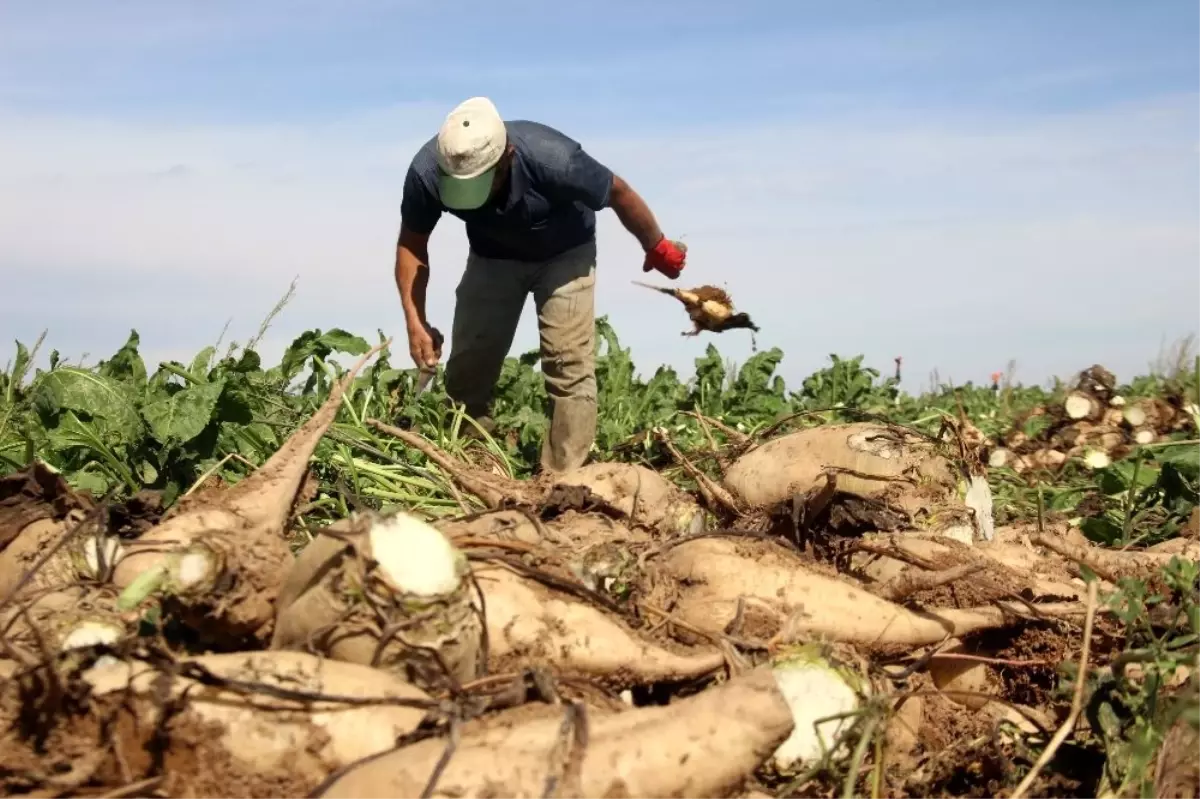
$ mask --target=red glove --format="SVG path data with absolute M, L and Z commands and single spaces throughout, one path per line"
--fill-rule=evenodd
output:
M 647 251 L 643 267 L 643 272 L 648 272 L 652 269 L 657 270 L 670 279 L 674 280 L 678 278 L 685 265 L 686 257 L 686 245 L 672 241 L 664 237 L 651 250 Z

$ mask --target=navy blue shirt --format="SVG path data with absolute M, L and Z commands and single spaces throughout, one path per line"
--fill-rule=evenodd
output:
M 482 257 L 528 261 L 547 260 L 595 238 L 595 212 L 608 206 L 614 173 L 587 154 L 579 143 L 548 126 L 528 121 L 507 121 L 508 141 L 515 149 L 507 190 L 478 209 L 462 211 L 443 207 L 438 190 L 439 173 L 436 156 L 436 135 L 415 154 L 405 178 L 401 211 L 403 226 L 419 234 L 430 234 L 444 211 L 464 220 L 471 250 Z

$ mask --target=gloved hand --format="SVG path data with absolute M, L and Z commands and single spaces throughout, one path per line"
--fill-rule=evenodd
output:
M 657 270 L 668 278 L 673 280 L 678 278 L 685 265 L 687 246 L 681 242 L 675 242 L 668 239 L 664 236 L 651 250 L 647 251 L 643 267 L 643 272 L 648 272 L 653 269 Z

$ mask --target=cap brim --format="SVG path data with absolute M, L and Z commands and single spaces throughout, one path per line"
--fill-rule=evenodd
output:
M 445 207 L 457 210 L 474 210 L 485 204 L 491 192 L 495 166 L 472 178 L 456 178 L 443 173 L 439 177 L 439 185 L 440 199 Z

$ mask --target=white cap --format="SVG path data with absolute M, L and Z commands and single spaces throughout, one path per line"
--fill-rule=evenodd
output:
M 493 103 L 485 97 L 474 97 L 463 102 L 448 114 L 437 136 L 437 159 L 441 172 L 439 186 L 442 203 L 450 209 L 473 209 L 482 206 L 490 195 L 495 168 L 505 150 L 507 143 L 507 131 L 504 123 Z

